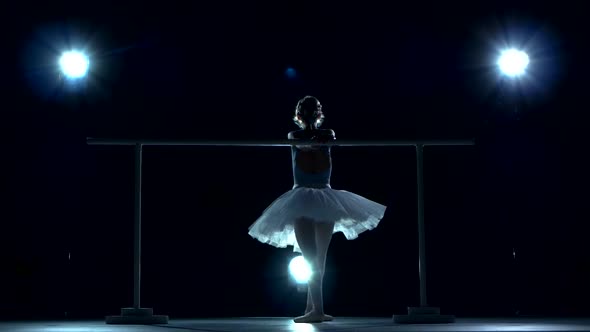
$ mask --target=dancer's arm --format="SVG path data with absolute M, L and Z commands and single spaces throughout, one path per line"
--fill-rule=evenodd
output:
M 320 143 L 323 143 L 336 140 L 334 131 L 330 129 L 323 129 L 315 132 L 313 136 L 308 135 L 300 131 L 290 132 L 288 135 L 288 139 L 293 140 L 303 140 L 312 141 Z M 323 146 L 315 145 L 296 145 L 295 147 L 302 151 L 315 151 L 320 150 Z
M 314 135 L 310 138 L 304 137 L 305 135 L 300 134 L 303 132 L 299 131 L 295 131 L 289 132 L 288 137 L 288 139 L 293 140 L 291 139 L 300 140 L 306 139 L 311 140 L 317 139 L 318 140 L 332 141 L 336 139 L 335 136 L 335 132 L 331 129 L 320 129 L 322 130 L 317 130 L 315 135 Z
M 304 139 L 303 135 L 301 135 L 299 131 L 292 131 L 294 132 L 289 132 L 288 137 L 289 140 L 302 140 Z M 310 145 L 295 145 L 295 147 L 303 151 L 309 151 L 314 150 L 314 147 Z
M 313 139 L 311 140 L 315 140 L 322 143 L 325 142 L 332 141 L 336 140 L 335 133 L 332 129 L 321 129 L 318 134 L 311 138 Z

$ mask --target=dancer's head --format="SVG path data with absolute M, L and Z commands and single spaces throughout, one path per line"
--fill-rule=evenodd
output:
M 324 120 L 324 116 L 322 111 L 322 107 L 318 99 L 312 96 L 307 96 L 298 101 L 295 111 L 295 114 L 293 120 L 300 128 L 305 129 L 315 129 L 320 127 Z

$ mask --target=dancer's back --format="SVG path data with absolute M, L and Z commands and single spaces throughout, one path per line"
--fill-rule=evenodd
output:
M 299 187 L 311 187 L 318 188 L 330 186 L 330 180 L 332 164 L 331 159 L 330 146 L 292 146 L 292 165 L 294 181 L 294 188 Z M 333 130 L 327 129 L 322 130 L 301 130 L 290 132 L 288 136 L 291 139 L 295 139 L 321 141 L 326 141 L 335 139 Z

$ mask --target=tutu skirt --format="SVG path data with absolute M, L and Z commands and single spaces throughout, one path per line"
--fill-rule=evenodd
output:
M 296 187 L 278 198 L 267 207 L 262 214 L 249 228 L 249 235 L 258 240 L 276 247 L 283 248 L 293 246 L 295 252 L 301 252 L 297 243 L 294 231 L 294 224 L 296 220 L 303 217 L 311 219 L 315 222 L 335 222 L 334 233 L 341 231 L 348 240 L 357 238 L 360 233 L 375 228 L 383 217 L 386 207 L 359 195 L 343 190 L 335 190 L 329 187 L 320 188 Z

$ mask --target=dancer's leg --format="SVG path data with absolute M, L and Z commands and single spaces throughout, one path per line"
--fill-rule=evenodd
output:
M 320 273 L 322 277 L 321 284 L 323 285 L 323 277 L 325 274 L 325 268 L 328 248 L 331 241 L 332 236 L 335 224 L 333 223 L 323 222 L 325 223 L 317 223 L 314 225 L 315 229 L 315 241 L 317 253 L 316 256 L 318 265 L 320 269 Z M 311 294 L 308 287 L 307 304 L 305 312 L 306 313 L 310 312 L 313 308 Z M 327 315 L 328 317 L 332 318 L 331 316 Z M 322 285 L 321 289 L 323 289 Z
M 317 251 L 316 255 L 320 269 L 321 269 L 322 275 L 325 271 L 325 267 L 328 249 L 330 244 L 335 224 L 326 222 L 319 223 L 315 223 L 315 242 Z
M 300 219 L 295 222 L 294 232 L 299 246 L 303 254 L 304 259 L 310 264 L 312 270 L 312 274 L 308 283 L 308 290 L 311 297 L 313 310 L 303 316 L 298 317 L 293 320 L 297 323 L 306 323 L 321 322 L 325 320 L 325 317 L 323 313 L 323 307 L 321 289 L 321 270 L 317 258 L 317 251 L 315 237 L 315 230 L 314 221 L 307 219 Z
M 314 259 L 316 250 L 315 245 L 315 228 L 311 219 L 302 218 L 297 220 L 294 226 L 295 236 L 296 234 L 296 239 L 300 248 L 304 258 L 310 265 Z M 307 297 L 307 302 L 306 304 L 305 315 L 313 310 L 313 304 L 311 296 L 311 290 L 308 282 Z
M 311 297 L 311 291 L 308 284 L 307 293 L 307 301 L 306 305 L 305 314 L 306 314 L 312 311 L 313 309 L 313 305 Z
M 335 224 L 326 222 L 315 223 L 315 232 L 316 254 L 317 264 L 320 270 L 320 286 L 322 301 L 323 306 L 323 278 L 325 274 L 325 268 L 328 249 L 330 244 Z M 325 315 L 324 320 L 331 320 L 334 318 L 329 315 Z M 324 311 L 322 306 L 321 313 L 325 312 Z

